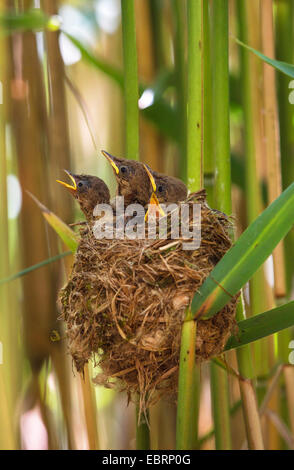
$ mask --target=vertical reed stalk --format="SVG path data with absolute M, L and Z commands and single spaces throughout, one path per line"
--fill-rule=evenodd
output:
M 230 155 L 230 132 L 229 109 L 229 73 L 228 50 L 228 0 L 215 0 L 212 4 L 212 27 L 213 49 L 212 65 L 213 69 L 213 144 L 214 162 L 216 170 L 215 177 L 215 184 L 214 199 L 218 209 L 223 211 L 229 215 L 231 212 L 231 178 Z
M 89 367 L 87 364 L 84 369 L 84 379 L 80 376 L 81 385 L 83 397 L 85 418 L 87 430 L 88 440 L 90 450 L 99 450 L 99 440 L 97 427 L 96 410 L 96 403 L 93 388 L 93 384 L 91 383 Z
M 181 346 L 178 391 L 177 425 L 176 434 L 176 448 L 179 450 L 187 450 L 192 449 L 195 438 L 194 432 L 195 430 L 195 413 L 192 412 L 194 408 L 194 403 L 196 398 L 195 381 L 195 347 L 196 339 L 197 323 L 187 317 L 182 328 Z
M 213 56 L 212 60 L 213 74 L 213 144 L 215 171 L 214 199 L 216 208 L 228 214 L 231 214 L 231 182 L 230 159 L 230 146 L 229 97 L 229 74 L 228 51 L 228 0 L 215 0 L 212 5 L 212 22 Z M 215 429 L 215 439 L 216 449 L 231 449 L 231 434 L 230 423 L 228 379 L 226 371 L 211 362 L 211 383 L 213 410 Z
M 188 179 L 190 189 L 197 190 L 202 187 L 203 179 L 203 144 L 202 140 L 203 118 L 203 85 L 202 80 L 203 44 L 202 33 L 203 11 L 203 4 L 202 0 L 196 0 L 187 4 L 188 28 L 188 93 L 187 116 Z M 191 449 L 195 443 L 197 438 L 198 405 L 199 393 L 199 381 L 196 369 L 195 360 L 195 351 L 196 333 L 197 329 L 196 322 L 190 320 L 189 311 L 182 329 L 179 376 L 176 444 L 177 449 Z
M 126 111 L 125 115 L 126 123 L 126 152 L 127 156 L 137 160 L 139 159 L 139 119 L 138 96 L 138 76 L 137 53 L 136 38 L 135 11 L 134 0 L 121 0 L 122 16 L 123 47 L 124 67 L 124 86 Z M 146 449 L 146 444 L 150 445 L 150 441 L 148 423 L 141 421 L 140 425 L 136 418 L 136 441 L 137 449 Z
M 152 33 L 151 12 L 149 0 L 135 0 L 135 9 L 137 29 L 138 70 L 139 77 L 144 83 L 148 84 L 153 82 L 155 78 L 155 74 L 156 70 L 155 65 L 155 48 L 154 39 Z M 141 116 L 140 117 L 140 160 L 150 165 L 155 171 L 164 171 L 163 159 L 158 157 L 162 154 L 162 144 L 161 139 L 157 130 L 153 125 Z
M 202 1 L 188 1 L 187 7 L 188 29 L 188 81 L 187 104 L 187 172 L 188 190 L 193 191 L 198 190 L 203 187 L 203 114 L 203 51 L 202 26 L 203 21 L 202 8 L 203 8 Z
M 246 345 L 237 349 L 237 357 L 239 373 L 240 374 L 239 383 L 241 395 L 244 420 L 246 432 L 248 447 L 251 450 L 263 450 L 264 448 L 261 423 L 255 389 L 253 383 L 254 373 L 251 353 L 249 345 Z M 236 318 L 238 322 L 245 319 L 243 299 L 242 296 L 238 304 L 237 309 Z
M 276 91 L 276 80 L 274 68 L 264 63 L 263 64 L 263 106 L 264 132 L 266 156 L 266 176 L 268 191 L 268 203 L 272 202 L 279 196 L 282 191 L 280 141 L 277 100 Z M 272 0 L 262 0 L 261 5 L 262 45 L 263 53 L 268 56 L 274 58 L 275 54 L 275 44 L 273 17 L 273 4 Z M 286 276 L 284 254 L 284 243 L 282 240 L 273 252 L 274 274 L 274 294 L 277 299 L 283 299 L 286 295 Z M 272 449 L 279 447 L 279 437 L 276 428 L 271 426 L 270 436 L 275 441 L 269 443 Z M 278 388 L 277 388 L 271 400 L 271 409 L 277 413 L 277 408 Z M 283 341 L 283 336 L 279 336 L 279 342 Z
M 262 133 L 260 84 L 261 76 L 261 65 L 257 58 L 245 50 L 241 50 L 241 77 L 243 97 L 245 132 L 246 180 L 247 223 L 250 224 L 260 213 L 262 209 L 262 203 L 260 187 L 260 176 L 258 173 L 258 165 L 262 158 L 264 151 L 263 146 Z M 239 12 L 240 35 L 242 40 L 256 49 L 260 49 L 260 39 L 259 2 L 257 1 L 250 5 L 250 14 L 248 3 L 243 0 L 238 0 Z M 265 311 L 267 307 L 265 295 L 260 294 L 265 291 L 265 284 L 264 269 L 262 266 L 254 275 L 250 282 L 250 314 L 256 314 Z M 258 341 L 254 345 L 254 354 L 255 372 L 259 375 L 266 375 L 269 369 L 268 360 L 268 339 Z
M 67 107 L 64 76 L 65 72 L 62 57 L 59 48 L 59 31 L 46 31 L 44 35 L 47 58 L 49 106 L 47 113 L 47 118 L 49 154 L 50 166 L 49 165 L 50 179 L 49 183 L 51 195 L 57 194 L 57 197 L 51 197 L 54 203 L 52 209 L 58 213 L 61 218 L 67 222 L 71 219 L 72 211 L 72 205 L 64 204 L 63 194 L 64 196 L 63 188 L 56 187 L 56 177 L 62 168 L 70 168 L 70 151 L 68 125 Z M 49 16 L 58 14 L 58 0 L 42 0 L 43 10 Z
M 264 128 L 265 138 L 267 177 L 268 195 L 268 204 L 272 203 L 280 194 L 282 191 L 280 155 L 280 138 L 279 131 L 275 73 L 274 68 L 264 62 L 263 66 L 264 80 L 263 94 L 264 112 Z M 273 4 L 272 0 L 262 0 L 261 5 L 262 41 L 263 53 L 273 59 L 275 55 L 274 46 L 273 9 Z M 273 252 L 274 272 L 275 283 L 274 284 L 274 290 L 276 298 L 286 297 L 286 288 L 285 269 L 283 247 L 282 241 Z
M 290 424 L 290 428 L 292 433 L 292 436 L 294 436 L 294 382 L 293 365 L 288 364 L 284 366 L 284 373 L 285 385 L 287 400 L 288 411 Z
M 207 198 L 209 205 L 213 204 L 214 169 L 213 145 L 212 134 L 213 117 L 212 112 L 212 78 L 211 55 L 211 35 L 209 2 L 205 1 L 203 5 L 204 10 L 203 11 L 203 80 L 204 84 L 203 95 L 203 112 L 204 116 L 203 123 L 203 143 L 204 165 L 204 185 L 207 192 Z
M 1 419 L 0 438 L 0 449 L 3 450 L 7 449 L 12 450 L 17 447 L 13 426 L 14 391 L 13 388 L 14 380 L 12 380 L 14 366 L 11 361 L 16 352 L 12 350 L 13 346 L 10 335 L 12 313 L 10 307 L 10 302 L 11 294 L 9 285 L 5 284 L 0 287 L 0 307 L 1 311 L 0 322 L 0 392 L 1 399 L 0 408 Z M 6 143 L 6 128 L 5 124 L 6 116 L 6 106 L 8 93 L 7 80 L 7 38 L 1 33 L 0 42 L 0 73 L 1 95 L 4 102 L 0 104 L 0 224 L 1 228 L 0 239 L 0 278 L 4 278 L 8 276 L 10 271 L 9 246 L 9 230 L 8 211 L 7 188 L 7 166 Z M 5 6 L 1 3 L 0 8 L 0 14 L 2 14 Z
M 186 139 L 187 129 L 187 115 L 186 111 L 187 103 L 187 92 L 185 60 L 185 35 L 186 25 L 184 12 L 186 7 L 186 2 L 182 0 L 172 0 L 172 7 L 174 26 L 174 52 L 175 74 L 177 93 L 177 103 L 179 119 L 180 154 L 180 175 L 183 180 L 186 181 L 187 175 L 187 143 Z M 194 4 L 194 2 L 188 2 L 187 3 L 188 7 L 190 3 Z
M 138 85 L 137 55 L 136 38 L 135 13 L 134 0 L 121 0 L 122 18 L 123 48 L 124 70 L 124 85 L 125 107 L 126 133 L 126 153 L 127 157 L 137 160 L 139 159 L 139 115 L 138 100 L 139 96 Z
M 289 98 L 291 80 L 283 74 L 278 74 L 279 118 L 280 127 L 283 188 L 286 188 L 294 179 L 294 131 L 293 127 L 294 109 L 293 104 L 290 103 Z M 276 22 L 277 54 L 278 59 L 289 63 L 293 63 L 293 50 L 289 46 L 289 37 L 292 44 L 293 40 L 293 18 L 294 8 L 292 0 L 282 0 L 276 4 L 277 9 Z M 287 364 L 284 369 L 284 374 L 287 403 L 287 407 L 292 435 L 294 435 L 294 367 Z M 293 229 L 284 240 L 287 281 L 287 292 L 291 292 L 294 273 L 293 263 L 294 255 L 294 233 Z M 292 338 L 292 333 L 289 329 L 281 332 L 278 336 L 278 357 L 286 364 L 288 363 L 289 347 L 289 343 Z
M 282 180 L 284 189 L 291 184 L 294 179 L 294 130 L 293 126 L 294 112 L 294 106 L 290 103 L 289 98 L 291 92 L 293 93 L 293 85 L 289 85 L 292 81 L 289 77 L 281 73 L 277 75 L 278 81 L 279 115 L 281 146 Z M 281 0 L 276 3 L 276 34 L 277 52 L 276 54 L 278 59 L 289 63 L 293 63 L 293 49 L 288 45 L 293 43 L 293 26 L 294 6 L 292 0 Z M 285 255 L 287 274 L 287 291 L 290 292 L 292 287 L 292 282 L 294 274 L 294 266 L 293 262 L 294 254 L 294 233 L 292 230 L 286 237 L 284 241 L 285 247 Z M 288 349 L 288 341 L 286 346 Z

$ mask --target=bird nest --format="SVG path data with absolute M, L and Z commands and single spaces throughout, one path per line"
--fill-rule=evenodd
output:
M 195 203 L 201 203 L 201 243 L 199 249 L 192 251 L 182 249 L 182 240 L 161 239 L 151 240 L 110 239 L 96 239 L 89 227 L 83 232 L 68 283 L 60 292 L 61 317 L 67 324 L 66 333 L 70 352 L 77 371 L 82 372 L 86 363 L 92 358 L 100 367 L 101 372 L 94 380 L 97 384 L 126 390 L 130 393 L 139 393 L 142 407 L 148 406 L 162 395 L 175 394 L 177 387 L 181 332 L 181 328 L 185 313 L 195 293 L 217 263 L 231 246 L 229 234 L 231 223 L 225 215 L 209 208 L 205 201 L 205 192 L 191 194 L 187 201 L 191 205 Z M 236 295 L 223 309 L 210 319 L 197 321 L 196 362 L 201 362 L 221 353 L 235 325 Z

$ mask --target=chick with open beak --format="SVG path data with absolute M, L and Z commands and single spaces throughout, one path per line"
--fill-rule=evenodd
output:
M 67 174 L 71 180 L 71 184 L 59 180 L 55 180 L 64 186 L 74 197 L 79 203 L 80 207 L 82 211 L 86 216 L 87 222 L 91 223 L 94 219 L 93 212 L 97 204 L 109 204 L 110 200 L 110 194 L 109 190 L 107 186 L 102 179 L 95 176 L 87 175 L 77 175 L 73 174 L 66 170 L 64 170 Z
M 149 177 L 153 191 L 157 198 L 160 203 L 176 203 L 186 200 L 188 191 L 186 185 L 179 179 L 175 177 L 158 173 L 146 165 L 144 165 L 146 171 Z
M 131 204 L 137 203 L 142 205 L 144 207 L 148 204 L 150 197 L 150 182 L 145 170 L 143 164 L 137 161 L 116 157 L 103 150 L 101 151 L 103 156 L 108 160 L 112 167 L 117 181 L 117 196 L 124 196 L 124 203 L 125 207 Z

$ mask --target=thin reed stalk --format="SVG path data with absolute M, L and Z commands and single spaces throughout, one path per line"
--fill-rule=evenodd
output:
M 99 450 L 99 439 L 97 426 L 96 409 L 96 402 L 93 388 L 93 384 L 91 382 L 89 367 L 87 364 L 84 369 L 84 378 L 80 377 L 84 406 L 84 412 L 86 424 L 88 440 L 89 450 Z
M 203 13 L 203 0 L 197 0 L 187 3 L 188 33 L 188 91 L 187 114 L 187 152 L 188 184 L 191 190 L 197 190 L 201 188 L 203 183 L 203 142 L 202 138 L 203 120 L 203 81 L 202 77 L 203 63 L 203 40 L 202 35 Z M 197 324 L 193 321 L 189 321 L 189 312 L 187 312 L 186 321 L 183 325 L 182 331 L 179 374 L 176 444 L 177 449 L 190 449 L 196 445 L 197 439 L 198 419 L 199 377 L 196 370 L 195 358 L 196 336 Z
M 155 48 L 154 39 L 152 34 L 151 11 L 151 6 L 149 0 L 135 0 L 135 9 L 137 29 L 138 70 L 140 80 L 147 84 L 153 82 L 155 78 L 155 73 L 156 69 L 155 65 Z M 140 115 L 140 160 L 146 163 L 152 168 L 157 171 L 164 171 L 163 159 L 158 157 L 162 154 L 162 140 L 158 133 L 157 129 L 149 122 Z
M 244 113 L 245 134 L 246 178 L 246 191 L 247 223 L 250 224 L 260 213 L 262 209 L 262 202 L 260 186 L 260 176 L 258 170 L 264 152 L 263 148 L 262 127 L 260 82 L 261 76 L 261 65 L 255 57 L 247 51 L 241 50 L 241 79 Z M 249 8 L 248 3 L 243 0 L 238 0 L 240 34 L 242 41 L 258 49 L 260 48 L 260 36 L 259 1 L 254 2 L 251 6 L 254 10 L 254 15 Z M 260 292 L 265 292 L 265 286 L 264 267 L 261 267 L 254 275 L 250 282 L 250 314 L 252 315 L 267 310 L 267 305 L 265 295 L 260 295 Z M 257 341 L 254 345 L 254 363 L 256 375 L 266 375 L 269 369 L 268 358 L 268 339 Z
M 195 382 L 195 348 L 197 325 L 196 321 L 186 321 L 183 325 L 182 330 L 179 374 L 178 391 L 177 425 L 176 436 L 176 448 L 179 450 L 187 450 L 192 449 L 195 438 L 193 431 L 195 430 L 195 425 L 194 421 L 195 415 L 192 411 L 194 408 L 194 402 L 196 398 Z
M 272 202 L 282 193 L 281 169 L 280 140 L 278 118 L 278 112 L 276 92 L 275 69 L 264 62 L 263 67 L 264 80 L 263 81 L 263 107 L 264 125 L 266 158 L 267 180 L 268 192 L 268 203 Z M 269 57 L 274 58 L 275 54 L 274 47 L 273 3 L 272 0 L 263 0 L 261 3 L 262 43 L 263 53 Z M 286 286 L 283 242 L 280 243 L 273 252 L 274 272 L 275 283 L 274 284 L 274 290 L 276 298 L 283 298 L 286 294 Z
M 248 345 L 242 347 L 237 349 L 237 356 L 239 375 L 240 373 L 239 382 L 242 403 L 243 413 L 246 432 L 248 447 L 251 450 L 263 450 L 264 446 L 262 433 L 261 422 L 259 414 L 257 399 L 253 381 L 254 377 L 253 363 L 250 348 Z M 244 310 L 243 298 L 242 296 L 237 307 L 236 320 L 241 321 L 245 319 Z
M 229 74 L 228 51 L 228 0 L 215 0 L 212 5 L 212 30 L 213 48 L 212 67 L 214 80 L 212 85 L 213 89 L 213 148 L 215 171 L 214 200 L 214 207 L 228 214 L 231 214 L 231 180 L 230 157 L 230 146 L 229 97 Z M 212 405 L 215 428 L 215 441 L 216 449 L 231 449 L 231 437 L 230 414 L 228 379 L 226 371 L 211 362 L 211 383 Z
M 188 82 L 187 105 L 187 172 L 188 190 L 193 191 L 198 190 L 203 187 L 203 115 L 203 44 L 202 36 L 203 22 L 202 1 L 195 1 L 187 3 L 188 33 Z
M 180 175 L 183 180 L 186 181 L 187 175 L 187 142 L 186 138 L 187 130 L 187 87 L 186 78 L 185 55 L 186 47 L 185 35 L 186 27 L 185 14 L 186 2 L 182 0 L 172 0 L 171 4 L 173 17 L 174 29 L 174 52 L 175 74 L 177 97 L 177 102 L 179 121 L 179 139 L 180 145 L 179 144 L 180 155 Z M 187 2 L 188 8 L 190 3 L 193 4 L 198 2 Z
M 291 79 L 280 72 L 277 76 L 278 86 L 279 119 L 280 127 L 281 151 L 282 181 L 284 189 L 289 186 L 294 179 L 294 130 L 293 126 L 294 108 L 290 101 L 290 93 L 293 93 L 293 84 Z M 293 28 L 294 6 L 292 0 L 283 0 L 276 2 L 276 55 L 279 60 L 289 63 L 293 63 L 293 49 L 288 45 L 293 43 Z M 287 293 L 291 291 L 294 272 L 294 266 L 292 261 L 294 257 L 294 233 L 292 230 L 284 240 L 287 277 Z
M 0 394 L 1 398 L 0 409 L 1 418 L 0 439 L 0 449 L 7 449 L 14 450 L 17 446 L 17 440 L 15 437 L 13 426 L 13 413 L 15 393 L 13 389 L 14 382 L 13 377 L 15 367 L 13 367 L 12 358 L 17 357 L 15 349 L 13 352 L 13 342 L 10 333 L 12 326 L 13 313 L 11 311 L 11 291 L 9 285 L 5 284 L 0 286 L 0 307 L 1 311 L 0 324 Z M 8 199 L 7 198 L 7 164 L 6 141 L 6 128 L 5 124 L 6 114 L 6 98 L 8 93 L 7 86 L 7 39 L 1 34 L 0 41 L 0 74 L 1 94 L 5 101 L 0 104 L 0 223 L 1 227 L 0 242 L 0 278 L 5 278 L 9 276 L 10 270 L 9 243 Z M 0 14 L 3 13 L 4 5 L 0 4 Z
M 126 153 L 128 157 L 137 160 L 139 159 L 139 127 L 138 88 L 138 72 L 137 55 L 136 36 L 135 11 L 134 0 L 121 0 L 122 16 L 123 47 L 124 67 L 124 89 L 125 103 L 126 137 Z M 136 418 L 136 443 L 137 449 L 146 449 L 150 442 L 149 429 L 147 424 L 141 420 L 140 425 Z
M 209 2 L 205 1 L 203 5 L 203 80 L 204 84 L 203 95 L 203 112 L 204 116 L 203 121 L 203 143 L 204 165 L 204 185 L 207 192 L 207 199 L 209 204 L 213 204 L 214 169 L 214 164 L 212 130 L 213 123 L 212 106 L 212 75 L 211 52 L 211 26 L 209 6 Z
M 124 86 L 125 108 L 125 127 L 126 131 L 125 135 L 126 153 L 127 157 L 135 160 L 139 160 L 139 114 L 138 101 L 139 97 L 138 78 L 137 53 L 136 38 L 135 13 L 134 0 L 121 0 L 122 20 L 123 46 L 124 72 Z
M 286 188 L 294 179 L 294 161 L 293 157 L 294 147 L 294 131 L 293 126 L 294 108 L 289 99 L 292 90 L 289 77 L 282 74 L 278 74 L 279 121 L 280 125 L 281 151 L 282 177 L 283 188 Z M 293 41 L 293 22 L 294 8 L 292 0 L 284 0 L 276 3 L 276 27 L 277 59 L 293 64 L 293 50 L 289 46 L 289 37 Z M 288 364 L 289 346 L 291 340 L 293 336 L 291 330 L 288 329 L 281 332 L 278 336 L 278 357 L 286 364 L 284 370 L 284 375 L 287 403 L 287 409 L 292 435 L 294 435 L 294 396 L 293 392 L 294 382 L 294 367 Z M 294 273 L 293 265 L 294 251 L 294 234 L 293 229 L 287 236 L 284 241 L 287 285 L 287 293 L 291 293 Z M 284 406 L 285 402 L 284 400 L 281 406 Z

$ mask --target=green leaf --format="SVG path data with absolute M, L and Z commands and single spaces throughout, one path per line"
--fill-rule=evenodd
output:
M 203 284 L 194 296 L 191 308 L 194 319 L 203 316 L 207 318 L 212 316 L 224 307 L 230 300 L 244 285 L 264 262 L 268 257 L 279 242 L 289 231 L 293 225 L 294 221 L 294 182 L 246 229 L 234 245 L 224 256 L 209 275 Z
M 52 227 L 72 253 L 76 252 L 78 245 L 78 237 L 76 233 L 64 222 L 39 201 L 34 195 L 27 191 L 30 196 L 36 203 L 41 210 L 44 217 L 51 227 Z
M 288 303 L 263 313 L 251 317 L 238 323 L 239 330 L 237 335 L 230 337 L 226 345 L 225 350 L 235 349 L 264 337 L 266 337 L 284 329 L 294 326 L 294 301 Z
M 3 284 L 7 283 L 23 276 L 31 272 L 61 259 L 72 254 L 71 250 L 66 252 L 62 253 L 31 266 L 20 271 L 19 272 L 8 277 L 0 280 L 0 285 Z
M 272 59 L 266 56 L 257 50 L 247 45 L 240 41 L 240 40 L 236 39 L 236 42 L 243 47 L 252 52 L 265 62 L 281 72 L 292 78 L 294 78 L 294 65 L 285 62 Z

